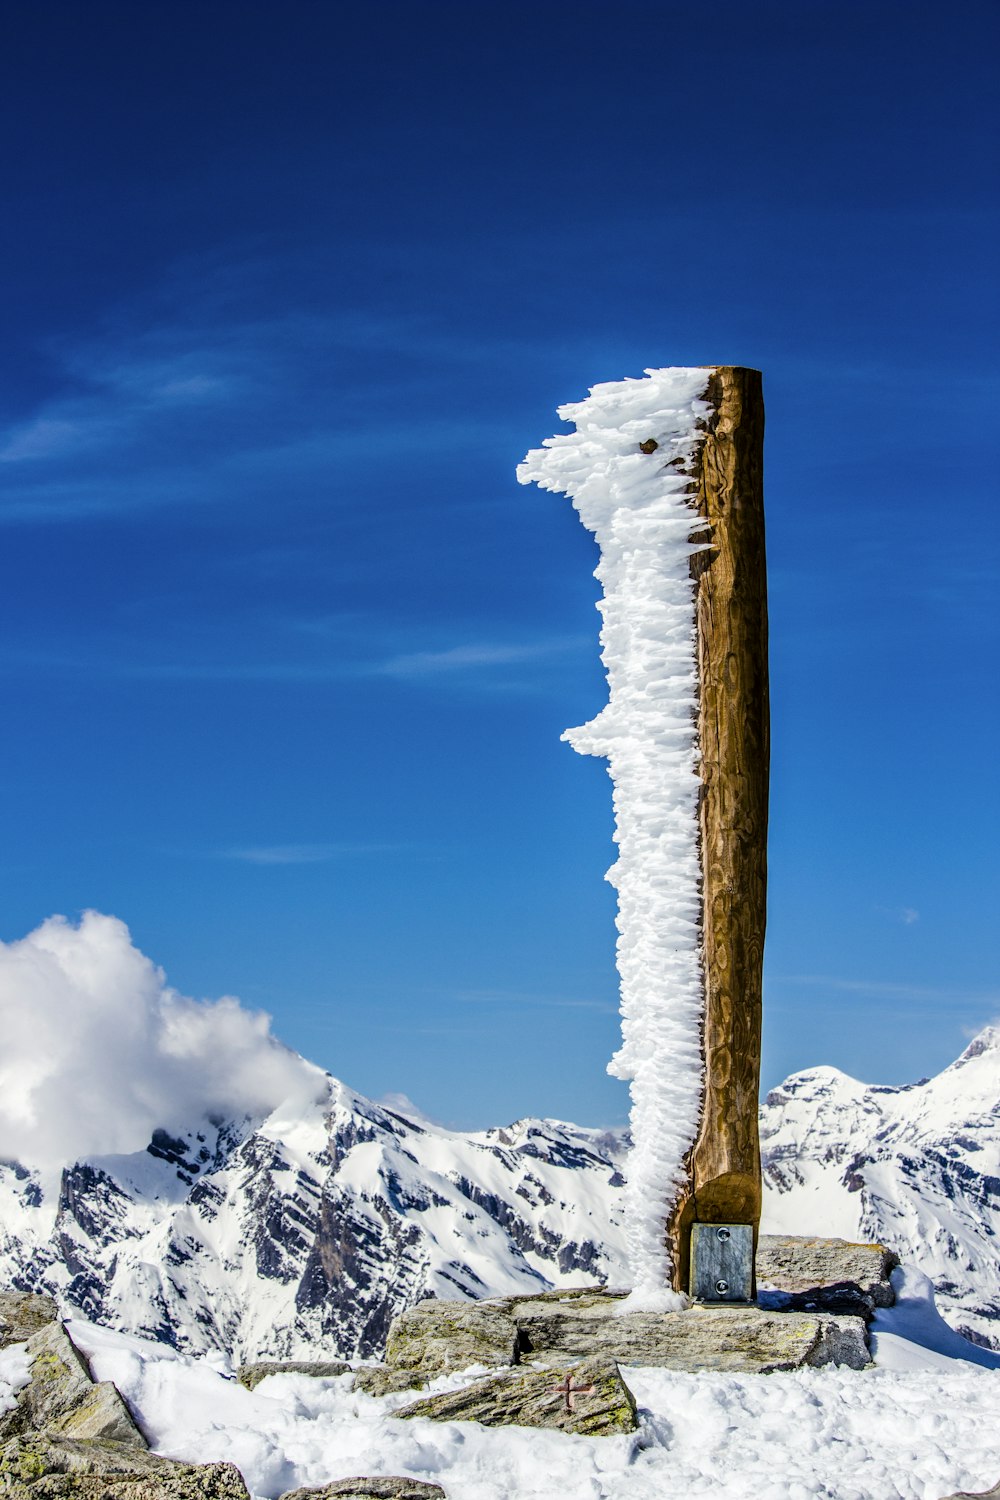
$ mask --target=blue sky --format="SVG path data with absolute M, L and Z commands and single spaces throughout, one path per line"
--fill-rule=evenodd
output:
M 603 1073 L 616 1039 L 610 783 L 558 739 L 603 702 L 593 545 L 565 501 L 517 486 L 513 465 L 556 427 L 555 405 L 649 365 L 733 362 L 761 367 L 765 376 L 774 749 L 764 1082 L 820 1061 L 887 1083 L 935 1071 L 1000 1010 L 996 935 L 997 549 L 994 61 L 1000 17 L 993 3 L 606 5 L 225 3 L 47 4 L 4 12 L 4 343 L 0 358 L 0 668 L 5 696 L 0 937 L 17 938 L 52 912 L 113 911 L 180 990 L 266 1006 L 283 1038 L 366 1093 L 401 1091 L 447 1122 L 481 1126 L 533 1111 L 604 1124 L 625 1118 L 625 1089 Z

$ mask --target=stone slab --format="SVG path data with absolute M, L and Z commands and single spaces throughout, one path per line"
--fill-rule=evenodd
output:
M 553 1364 L 600 1355 L 626 1365 L 659 1367 L 687 1371 L 722 1371 L 762 1373 L 829 1364 L 845 1364 L 854 1369 L 864 1369 L 871 1363 L 864 1322 L 859 1317 L 799 1312 L 770 1312 L 751 1305 L 704 1304 L 674 1314 L 638 1313 L 615 1316 L 613 1299 L 582 1299 L 564 1308 L 518 1306 L 521 1360 Z
M 0 1291 L 0 1348 L 16 1343 L 24 1342 L 48 1323 L 56 1321 L 59 1315 L 56 1303 L 49 1297 L 21 1291 Z
M 346 1361 L 311 1362 L 303 1361 L 260 1361 L 242 1366 L 238 1372 L 238 1381 L 249 1390 L 253 1390 L 261 1381 L 273 1375 L 289 1373 L 308 1376 L 314 1378 L 332 1378 L 348 1372 L 351 1367 Z
M 422 1373 L 460 1370 L 475 1364 L 493 1367 L 514 1363 L 517 1350 L 517 1328 L 506 1306 L 500 1302 L 461 1303 L 427 1299 L 401 1315 L 391 1324 L 386 1351 L 386 1363 L 398 1369 L 419 1369 Z
M 400 1370 L 388 1365 L 383 1364 L 375 1366 L 362 1366 L 354 1372 L 353 1388 L 376 1398 L 411 1390 L 415 1391 L 424 1387 L 428 1382 L 431 1372 L 426 1377 L 417 1370 Z
M 945 1500 L 1000 1500 L 1000 1481 L 994 1487 L 986 1491 L 972 1492 L 957 1492 L 945 1498 Z
M 761 1235 L 759 1240 L 756 1264 L 759 1301 L 770 1308 L 857 1314 L 870 1320 L 878 1307 L 891 1306 L 895 1299 L 889 1276 L 899 1261 L 895 1253 L 880 1244 L 852 1243 L 839 1239 Z
M 279 1500 L 446 1500 L 445 1492 L 439 1485 L 401 1476 L 372 1476 L 341 1480 L 316 1488 L 302 1488 L 285 1493 Z
M 193 1466 L 160 1457 L 142 1449 L 118 1443 L 74 1439 L 37 1433 L 15 1438 L 0 1447 L 0 1495 L 5 1500 L 249 1500 L 248 1490 L 237 1468 L 228 1462 Z
M 441 1421 L 475 1421 L 487 1426 L 528 1426 L 592 1436 L 634 1432 L 638 1425 L 635 1402 L 614 1361 L 593 1359 L 576 1364 L 542 1370 L 517 1368 L 477 1381 L 458 1390 L 427 1397 L 395 1412 L 394 1417 L 409 1419 L 423 1417 Z
M 460 1369 L 471 1363 L 541 1363 L 554 1367 L 578 1360 L 598 1358 L 623 1364 L 671 1368 L 687 1371 L 712 1370 L 762 1373 L 835 1363 L 862 1370 L 870 1364 L 865 1324 L 861 1316 L 799 1311 L 774 1311 L 750 1305 L 703 1304 L 679 1313 L 619 1313 L 621 1295 L 588 1290 L 568 1297 L 548 1295 L 506 1302 L 501 1309 L 517 1334 L 516 1356 L 503 1358 L 507 1344 L 492 1343 L 487 1333 L 496 1327 L 497 1304 L 438 1304 L 462 1309 L 462 1338 L 449 1348 L 444 1324 L 434 1315 L 425 1324 L 404 1313 L 406 1354 L 411 1365 L 398 1376 L 411 1384 L 419 1373 L 426 1379 L 446 1368 Z M 476 1315 L 482 1315 L 488 1332 L 478 1339 L 475 1326 Z M 384 1394 L 391 1386 L 383 1386 L 359 1384 L 371 1394 Z M 425 1358 L 421 1336 L 426 1327 L 428 1336 Z M 400 1345 L 390 1336 L 389 1355 Z
M 94 1383 L 88 1366 L 61 1323 L 53 1321 L 27 1339 L 27 1352 L 31 1365 L 31 1379 L 18 1394 L 15 1407 L 0 1417 L 0 1440 L 29 1432 L 44 1431 L 77 1439 L 104 1439 L 125 1445 L 145 1449 L 146 1445 L 116 1387 L 109 1382 Z

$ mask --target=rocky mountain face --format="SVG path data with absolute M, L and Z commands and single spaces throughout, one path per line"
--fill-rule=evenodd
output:
M 477 1298 L 625 1280 L 620 1194 L 625 1142 L 621 1135 L 536 1119 L 481 1133 L 459 1134 L 379 1106 L 328 1078 L 318 1103 L 258 1120 L 204 1122 L 186 1134 L 156 1131 L 144 1152 L 75 1163 L 52 1183 L 22 1163 L 0 1163 L 0 1285 L 47 1292 L 92 1320 L 198 1352 L 220 1351 L 238 1360 L 380 1354 L 392 1317 L 425 1297 Z M 864 1085 L 829 1067 L 794 1074 L 768 1096 L 761 1110 L 766 1232 L 880 1241 L 933 1278 L 942 1311 L 954 1327 L 981 1344 L 1000 1348 L 1000 1031 L 989 1027 L 939 1077 L 901 1088 Z
M 523 1121 L 507 1129 L 462 1135 L 384 1109 L 329 1078 L 323 1099 L 304 1114 L 208 1124 L 183 1135 L 157 1130 L 143 1153 L 75 1163 L 52 1185 L 20 1163 L 0 1164 L 0 1285 L 51 1292 L 63 1306 L 90 1319 L 195 1352 L 218 1350 L 238 1359 L 300 1356 L 319 1347 L 353 1357 L 380 1352 L 392 1317 L 424 1296 L 471 1298 L 624 1278 L 618 1195 L 622 1137 L 550 1121 Z

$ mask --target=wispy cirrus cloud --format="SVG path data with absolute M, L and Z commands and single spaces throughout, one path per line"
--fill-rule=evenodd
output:
M 489 1006 L 532 1009 L 543 1008 L 586 1010 L 610 1014 L 617 1014 L 619 1006 L 611 1001 L 585 997 L 554 995 L 542 992 L 507 989 L 465 989 L 456 992 L 453 998 L 462 1005 Z
M 481 641 L 400 653 L 391 648 L 400 635 L 417 631 L 351 617 L 334 628 L 328 620 L 311 632 L 299 619 L 285 621 L 269 617 L 265 620 L 268 655 L 252 656 L 232 631 L 222 632 L 212 651 L 203 640 L 171 639 L 165 644 L 150 640 L 145 649 L 135 638 L 107 637 L 84 654 L 71 642 L 63 650 L 28 648 L 12 643 L 0 643 L 0 676 L 39 675 L 135 682 L 317 684 L 387 679 L 407 687 L 464 692 L 534 692 L 544 685 L 547 673 L 574 650 L 592 650 L 592 642 L 585 637 L 553 635 L 522 641 Z M 285 648 L 276 658 L 275 643 L 284 640 Z
M 896 907 L 879 906 L 875 908 L 879 913 L 894 922 L 907 926 L 915 925 L 920 919 L 920 912 L 912 906 L 903 905 Z
M 0 522 L 61 521 L 174 507 L 247 502 L 257 494 L 272 495 L 276 484 L 285 502 L 291 485 L 308 485 L 329 503 L 345 464 L 366 468 L 406 465 L 414 453 L 453 450 L 489 439 L 496 427 L 489 414 L 472 415 L 428 389 L 427 358 L 451 369 L 484 359 L 482 347 L 458 334 L 444 336 L 432 323 L 415 315 L 287 309 L 261 317 L 253 280 L 264 273 L 253 265 L 243 268 L 243 297 L 221 296 L 208 267 L 185 267 L 174 282 L 108 314 L 106 325 L 87 336 L 51 342 L 43 351 L 50 373 L 50 390 L 31 410 L 0 420 L 0 463 L 6 477 L 0 502 Z
M 392 852 L 401 846 L 392 844 L 336 842 L 332 843 L 297 843 L 265 845 L 238 846 L 217 851 L 215 858 L 266 867 L 307 865 L 325 863 L 355 856 Z
M 979 989 L 960 986 L 929 986 L 898 981 L 887 981 L 875 979 L 818 974 L 794 974 L 790 975 L 767 975 L 766 985 L 803 986 L 822 988 L 847 994 L 906 999 L 938 1003 L 953 1003 L 981 1005 L 996 1003 L 1000 998 L 1000 993 L 994 988 Z
M 372 675 L 396 677 L 403 679 L 416 679 L 473 672 L 485 669 L 540 661 L 579 647 L 581 643 L 580 637 L 559 637 L 518 643 L 506 642 L 479 642 L 453 646 L 442 649 L 403 653 L 370 665 Z

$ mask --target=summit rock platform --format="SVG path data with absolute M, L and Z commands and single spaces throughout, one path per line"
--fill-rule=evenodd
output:
M 867 1326 L 876 1309 L 893 1301 L 889 1275 L 896 1258 L 881 1246 L 801 1237 L 761 1237 L 756 1265 L 762 1288 L 756 1304 L 697 1304 L 673 1313 L 624 1312 L 624 1292 L 598 1288 L 552 1291 L 529 1297 L 509 1297 L 462 1303 L 428 1299 L 398 1317 L 391 1327 L 384 1364 L 359 1373 L 358 1385 L 373 1392 L 420 1388 L 437 1376 L 479 1365 L 493 1370 L 519 1366 L 554 1369 L 592 1361 L 700 1372 L 764 1373 L 836 1364 L 860 1371 L 871 1365 Z

